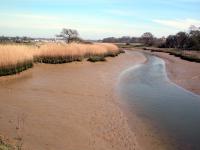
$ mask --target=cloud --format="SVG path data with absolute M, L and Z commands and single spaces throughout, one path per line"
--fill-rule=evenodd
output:
M 200 20 L 194 19 L 185 19 L 179 20 L 181 19 L 177 20 L 165 20 L 155 19 L 157 20 L 153 20 L 153 22 L 166 26 L 181 30 L 185 30 L 189 28 L 191 25 L 200 26 Z

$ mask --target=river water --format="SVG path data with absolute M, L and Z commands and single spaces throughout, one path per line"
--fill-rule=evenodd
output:
M 194 94 L 180 87 L 173 83 L 168 79 L 165 66 L 165 62 L 159 58 L 149 54 L 145 54 L 147 58 L 147 63 L 136 66 L 128 69 L 123 72 L 120 77 L 119 87 L 120 95 L 124 101 L 125 101 L 129 108 L 133 110 L 132 112 L 139 116 L 142 119 L 148 119 L 155 127 L 159 127 L 159 130 L 164 132 L 171 139 L 176 143 L 173 149 L 186 150 L 200 150 L 200 96 Z

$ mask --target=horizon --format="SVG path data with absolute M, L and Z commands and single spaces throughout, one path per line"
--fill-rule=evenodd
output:
M 191 25 L 200 26 L 200 18 L 197 13 L 200 5 L 200 0 L 170 0 L 166 1 L 158 0 L 153 0 L 149 1 L 145 0 L 123 0 L 116 1 L 112 0 L 99 0 L 95 1 L 89 0 L 40 0 L 15 0 L 9 1 L 10 0 L 1 2 L 0 8 L 1 10 L 0 15 L 1 19 L 0 26 L 0 35 L 9 36 L 25 36 L 39 38 L 52 38 L 62 30 L 62 28 L 69 28 L 76 29 L 79 33 L 81 38 L 88 39 L 92 39 L 96 40 L 108 37 L 119 37 L 124 36 L 139 37 L 145 32 L 150 32 L 157 37 L 168 36 L 166 35 L 175 34 L 180 31 L 188 31 L 188 29 Z

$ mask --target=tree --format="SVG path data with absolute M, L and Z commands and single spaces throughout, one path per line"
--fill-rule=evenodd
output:
M 176 47 L 181 49 L 185 49 L 187 46 L 187 42 L 189 37 L 187 33 L 185 32 L 178 32 L 176 35 L 176 39 L 177 43 Z
M 200 31 L 198 30 L 192 30 L 194 31 L 190 31 L 188 40 L 187 45 L 189 49 L 200 50 Z
M 9 38 L 4 36 L 0 36 L 0 42 L 5 42 L 9 41 Z
M 152 46 L 154 43 L 154 37 L 152 33 L 148 32 L 144 33 L 141 37 L 141 38 L 145 45 L 150 46 Z
M 77 30 L 71 29 L 69 29 L 63 28 L 60 34 L 56 36 L 59 37 L 63 38 L 63 40 L 64 40 L 68 43 L 69 43 L 77 39 L 78 39 L 78 35 L 79 35 Z
M 165 44 L 167 48 L 176 48 L 177 44 L 177 40 L 175 35 L 169 35 L 166 40 L 166 44 Z

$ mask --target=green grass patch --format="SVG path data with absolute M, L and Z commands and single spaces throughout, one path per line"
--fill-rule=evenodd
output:
M 109 52 L 105 54 L 99 55 L 94 55 L 94 56 L 88 53 L 89 54 L 85 54 L 85 56 L 42 56 L 36 57 L 34 58 L 34 62 L 50 64 L 58 64 L 69 63 L 74 61 L 78 61 L 79 62 L 86 58 L 88 58 L 88 61 L 94 62 L 101 61 L 106 61 L 105 57 L 115 57 L 119 55 L 121 53 L 125 53 L 125 51 L 124 50 L 120 50 L 117 52 Z
M 6 143 L 7 142 L 0 137 L 0 150 L 14 150 L 14 149 L 10 144 Z
M 26 61 L 28 62 L 21 63 L 14 65 L 5 66 L 0 68 L 0 76 L 3 76 L 16 74 L 28 69 L 33 67 L 33 62 L 31 61 Z
M 93 62 L 106 61 L 105 57 L 103 56 L 90 56 L 88 59 L 88 61 Z
M 75 61 L 79 61 L 79 62 L 83 60 L 85 58 L 81 56 L 72 56 L 74 57 L 70 56 L 53 56 L 55 57 L 49 56 L 40 56 L 42 57 L 38 57 L 34 58 L 34 62 L 44 63 L 51 64 L 60 64 L 67 63 Z

